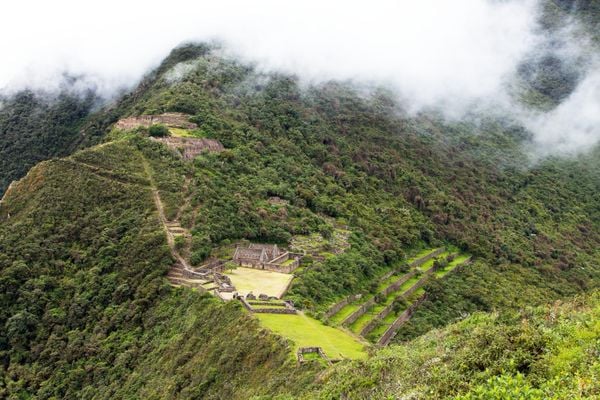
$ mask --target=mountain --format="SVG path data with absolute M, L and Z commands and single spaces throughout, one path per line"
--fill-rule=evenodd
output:
M 530 158 L 531 135 L 514 119 L 483 114 L 449 122 L 433 110 L 414 114 L 388 90 L 335 81 L 309 86 L 292 75 L 268 73 L 226 56 L 214 46 L 189 44 L 176 49 L 131 92 L 96 110 L 95 96 L 60 97 L 47 103 L 27 92 L 6 101 L 0 113 L 3 189 L 12 180 L 0 204 L 0 397 L 12 399 L 225 398 L 350 398 L 499 398 L 592 398 L 599 395 L 597 353 L 600 268 L 600 147 L 572 157 Z M 540 84 L 537 68 L 553 64 L 537 60 L 520 70 L 523 86 L 537 92 L 531 106 L 549 109 L 570 93 L 571 69 L 549 68 L 558 75 Z M 278 272 L 236 266 L 236 249 L 255 250 L 262 257 L 280 250 L 290 258 L 279 264 L 275 255 L 260 265 Z M 581 13 L 586 2 L 570 7 L 564 1 L 552 9 Z M 230 286 L 240 293 L 266 296 L 235 301 Z M 283 286 L 281 300 L 269 292 Z
M 73 152 L 82 141 L 79 129 L 85 119 L 91 111 L 95 101 L 95 96 L 91 92 L 82 96 L 67 93 L 63 93 L 57 96 L 49 96 L 39 95 L 29 90 L 25 90 L 4 99 L 0 98 L 0 194 L 2 194 L 11 182 L 22 177 L 29 169 L 38 162 L 56 156 L 63 156 Z

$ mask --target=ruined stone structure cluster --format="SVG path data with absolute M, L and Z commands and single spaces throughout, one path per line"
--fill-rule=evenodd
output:
M 143 115 L 141 116 L 124 118 L 118 121 L 115 125 L 116 128 L 124 130 L 131 130 L 140 127 L 149 127 L 156 124 L 161 124 L 170 127 L 188 129 L 193 129 L 198 128 L 196 124 L 189 121 L 189 115 L 181 113 L 163 113 L 165 114 L 153 115 Z
M 131 130 L 139 127 L 143 127 L 147 128 L 153 125 L 160 124 L 164 125 L 170 128 L 195 129 L 199 126 L 189 121 L 189 115 L 181 113 L 165 113 L 157 115 L 145 115 L 134 117 L 129 117 L 119 120 L 115 125 L 116 128 L 124 130 Z M 201 153 L 206 151 L 213 152 L 218 152 L 224 149 L 223 145 L 217 140 L 213 139 L 189 137 L 159 137 L 150 139 L 164 144 L 178 153 L 186 160 L 191 160 Z
M 284 252 L 279 249 L 277 245 L 263 244 L 257 244 L 253 243 L 246 247 L 237 246 L 233 258 L 234 262 L 241 266 L 252 268 L 272 271 L 285 273 L 289 273 L 298 268 L 301 255 L 296 253 Z
M 174 137 L 159 137 L 150 139 L 164 144 L 176 151 L 186 160 L 191 160 L 203 152 L 221 152 L 224 148 L 223 146 L 219 141 L 214 139 L 200 138 Z
M 300 347 L 297 351 L 297 358 L 299 363 L 303 363 L 306 361 L 304 357 L 304 354 L 312 353 L 316 353 L 330 365 L 332 364 L 334 360 L 331 360 L 326 356 L 321 347 Z
M 188 265 L 183 265 L 180 261 L 172 266 L 167 276 L 171 284 L 175 286 L 186 286 L 195 288 L 215 294 L 220 293 L 230 293 L 236 290 L 229 277 L 222 273 L 223 268 L 223 262 L 209 266 L 205 265 L 197 268 L 193 268 Z

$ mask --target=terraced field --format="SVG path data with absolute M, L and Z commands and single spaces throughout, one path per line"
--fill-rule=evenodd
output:
M 470 256 L 456 253 L 455 251 L 443 249 L 430 249 L 422 251 L 408 260 L 408 264 L 414 266 L 412 270 L 403 275 L 392 275 L 381 280 L 377 288 L 377 292 L 383 295 L 388 292 L 384 299 L 371 305 L 374 295 L 370 294 L 346 305 L 328 319 L 334 325 L 346 324 L 351 331 L 358 335 L 362 334 L 372 341 L 377 341 L 394 323 L 398 317 L 412 304 L 425 295 L 425 291 L 421 286 L 425 281 L 424 277 L 431 276 L 438 278 L 442 278 L 448 273 L 469 260 Z M 440 264 L 435 264 L 437 260 L 446 260 L 450 256 L 455 257 L 445 266 L 440 268 Z M 394 284 L 398 285 L 402 280 L 406 280 L 393 291 Z M 350 319 L 351 323 L 347 324 L 348 317 L 355 315 Z M 365 309 L 364 314 L 360 315 L 361 309 Z M 398 299 L 399 304 L 391 306 Z
M 455 259 L 451 262 L 446 267 L 435 272 L 435 276 L 438 278 L 442 278 L 447 274 L 453 270 L 460 265 L 461 265 L 466 262 L 470 259 L 469 255 L 462 254 L 455 257 Z
M 329 319 L 329 321 L 333 323 L 334 325 L 338 325 L 340 324 L 360 307 L 360 303 L 359 302 L 356 302 L 349 304 L 344 307 Z

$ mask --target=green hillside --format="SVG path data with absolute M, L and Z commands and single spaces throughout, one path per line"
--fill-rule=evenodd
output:
M 91 151 L 98 163 L 105 162 L 106 168 L 94 170 L 79 162 L 87 153 L 79 153 L 74 158 L 41 163 L 5 196 L 0 213 L 1 320 L 3 328 L 0 334 L 0 358 L 3 362 L 0 398 L 126 398 L 141 396 L 148 398 L 188 398 L 200 395 L 206 398 L 246 398 L 252 394 L 272 391 L 286 385 L 286 376 L 295 363 L 289 358 L 286 343 L 259 330 L 257 321 L 243 313 L 238 303 L 224 304 L 212 297 L 189 290 L 173 290 L 164 277 L 172 262 L 140 163 L 145 157 L 157 173 L 157 179 L 165 179 L 164 156 L 173 157 L 159 147 L 133 140 L 99 147 Z M 301 382 L 305 371 L 295 371 Z
M 81 97 L 74 94 L 63 93 L 55 98 L 47 99 L 42 95 L 38 95 L 30 91 L 23 91 L 4 100 L 0 95 L 0 197 L 11 182 L 24 176 L 29 169 L 38 162 L 57 156 L 63 156 L 72 152 L 83 140 L 80 130 L 83 122 L 90 112 L 96 99 L 92 92 Z
M 600 296 L 596 293 L 567 303 L 558 302 L 549 306 L 530 308 L 510 314 L 475 314 L 442 330 L 435 330 L 411 342 L 398 346 L 390 346 L 365 361 L 359 361 L 337 366 L 328 371 L 302 399 L 330 399 L 337 398 L 364 399 L 412 398 L 453 399 L 591 399 L 600 397 L 600 364 L 598 355 Z
M 456 398 L 461 399 L 555 399 L 600 397 L 598 354 L 600 295 L 600 146 L 573 157 L 548 157 L 533 163 L 527 151 L 531 136 L 514 120 L 486 115 L 450 122 L 431 110 L 412 115 L 395 95 L 380 87 L 358 88 L 347 81 L 308 85 L 293 76 L 265 72 L 224 55 L 217 46 L 187 44 L 176 49 L 130 93 L 91 113 L 94 99 L 66 98 L 46 106 L 31 95 L 18 96 L 0 110 L 0 194 L 10 184 L 0 203 L 0 398 L 17 399 L 314 399 Z M 299 259 L 299 267 L 267 279 L 258 268 L 244 274 L 232 258 L 238 246 L 275 244 Z M 569 94 L 576 79 L 564 71 L 536 82 L 544 63 L 534 59 L 520 81 L 535 107 L 549 108 Z M 257 288 L 252 304 L 204 292 L 220 283 L 193 275 L 204 265 L 217 265 L 246 291 Z M 320 347 L 326 358 L 309 351 L 303 363 L 296 359 L 298 349 Z M 545 13 L 563 13 L 569 2 L 553 2 Z M 260 298 L 260 276 L 273 292 Z M 280 313 L 254 313 L 252 307 L 275 310 Z M 289 267 L 297 261 L 290 257 L 282 266 Z M 578 13 L 587 2 L 576 2 Z M 172 126 L 160 119 L 180 121 Z

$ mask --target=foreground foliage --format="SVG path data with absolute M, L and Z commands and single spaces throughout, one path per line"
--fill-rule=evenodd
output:
M 442 330 L 435 330 L 409 343 L 384 349 L 365 361 L 357 361 L 333 368 L 324 375 L 314 389 L 304 398 L 340 398 L 363 399 L 413 398 L 498 399 L 572 399 L 597 398 L 600 394 L 600 367 L 598 342 L 600 338 L 600 293 L 594 294 L 565 303 L 557 302 L 550 306 L 527 309 L 517 313 L 489 314 L 478 313 Z

